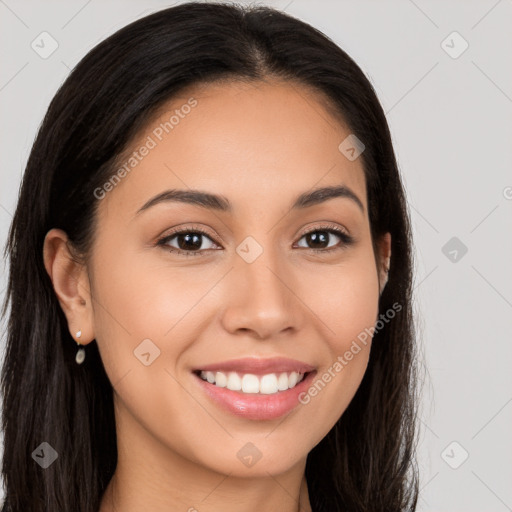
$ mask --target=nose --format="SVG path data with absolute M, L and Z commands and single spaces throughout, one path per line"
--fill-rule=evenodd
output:
M 303 301 L 296 276 L 290 268 L 286 268 L 286 262 L 278 260 L 276 251 L 265 249 L 254 261 L 249 262 L 240 257 L 235 258 L 234 268 L 229 272 L 226 292 L 227 300 L 223 311 L 222 320 L 225 329 L 234 335 L 239 330 L 261 340 L 276 337 L 286 332 L 290 333 L 299 330 L 304 319 L 306 306 Z

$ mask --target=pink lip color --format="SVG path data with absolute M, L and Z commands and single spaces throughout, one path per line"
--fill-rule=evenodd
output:
M 269 420 L 277 418 L 288 413 L 300 403 L 298 397 L 300 393 L 306 391 L 310 385 L 316 371 L 314 371 L 305 376 L 303 380 L 293 388 L 272 394 L 249 394 L 238 391 L 233 391 L 226 388 L 218 387 L 202 379 L 196 373 L 194 376 L 202 388 L 211 399 L 222 408 L 236 415 L 247 419 L 256 420 Z
M 257 375 L 263 375 L 271 373 L 279 373 L 284 372 L 288 373 L 294 371 L 298 373 L 307 373 L 316 369 L 313 366 L 297 360 L 281 357 L 268 358 L 250 357 L 226 361 L 203 366 L 196 368 L 195 371 L 218 371 L 225 372 L 232 371 L 240 373 L 249 373 Z

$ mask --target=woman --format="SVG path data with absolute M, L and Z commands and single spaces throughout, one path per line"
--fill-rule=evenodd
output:
M 5 500 L 2 512 L 186 510 L 191 511 L 404 511 L 416 508 L 414 331 L 411 300 L 412 244 L 406 202 L 385 116 L 371 85 L 354 61 L 323 34 L 305 23 L 269 7 L 241 7 L 227 4 L 184 3 L 138 20 L 106 39 L 82 59 L 53 99 L 30 154 L 6 248 L 11 262 L 4 316 L 10 302 L 6 353 L 2 372 Z

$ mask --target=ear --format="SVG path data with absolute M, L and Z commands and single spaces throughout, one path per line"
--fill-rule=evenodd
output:
M 92 301 L 88 276 L 85 266 L 79 263 L 73 258 L 69 248 L 69 242 L 66 233 L 62 230 L 54 228 L 47 232 L 44 240 L 43 253 L 44 265 L 53 285 L 54 290 L 68 322 L 68 328 L 73 339 L 83 345 L 87 345 L 95 338 L 94 330 Z M 81 335 L 78 341 L 76 334 L 81 330 Z
M 391 252 L 391 235 L 389 232 L 382 236 L 381 236 L 378 242 L 379 252 L 379 256 L 378 260 L 380 265 L 379 272 L 379 292 L 381 296 L 388 280 L 388 274 L 390 266 Z

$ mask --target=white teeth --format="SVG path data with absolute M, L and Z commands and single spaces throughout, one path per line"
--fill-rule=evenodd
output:
M 215 377 L 215 384 L 220 387 L 226 387 L 227 385 L 227 378 L 225 374 L 221 372 L 216 372 Z
M 277 385 L 278 389 L 278 390 L 282 391 L 288 389 L 288 375 L 285 373 L 281 373 L 278 379 Z
M 251 394 L 257 393 L 264 394 L 272 394 L 289 389 L 294 387 L 303 380 L 304 374 L 293 372 L 288 373 L 284 372 L 280 373 L 279 376 L 274 373 L 264 375 L 260 377 L 253 374 L 244 374 L 241 376 L 235 372 L 222 372 L 200 371 L 201 378 L 219 387 L 223 387 L 235 391 L 240 391 Z
M 260 392 L 263 394 L 272 394 L 278 392 L 278 383 L 277 378 L 275 374 L 264 375 L 261 379 L 260 384 Z
M 258 393 L 259 391 L 259 380 L 257 376 L 252 374 L 245 374 L 242 379 L 242 391 L 245 393 Z
M 234 372 L 230 372 L 227 379 L 227 388 L 234 391 L 238 391 L 242 389 L 242 382 L 240 377 Z

